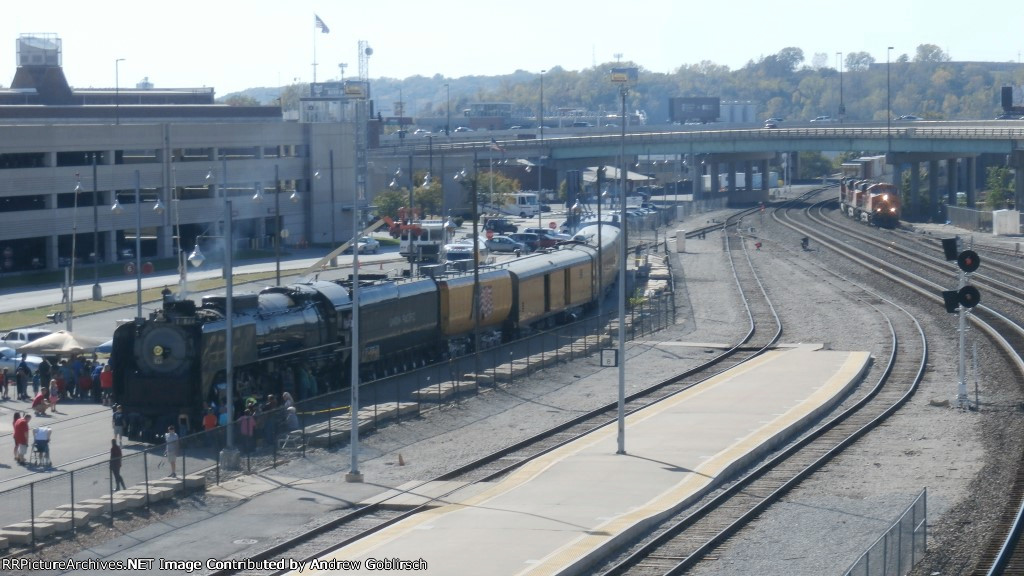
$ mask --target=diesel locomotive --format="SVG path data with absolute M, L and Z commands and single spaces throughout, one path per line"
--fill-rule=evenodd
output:
M 484 345 L 513 340 L 527 332 L 574 320 L 598 302 L 615 283 L 621 262 L 619 229 L 606 223 L 602 228 L 602 248 L 596 247 L 596 225 L 580 230 L 577 240 L 494 266 L 482 267 L 478 273 L 439 274 L 413 279 L 361 281 L 359 291 L 359 357 L 361 380 L 371 379 L 471 352 L 476 328 Z M 350 385 L 352 300 L 349 282 L 318 280 L 262 289 L 258 294 L 233 295 L 232 348 L 235 399 L 258 398 L 287 391 L 298 400 Z M 161 308 L 147 319 L 121 325 L 115 330 L 110 362 L 114 371 L 114 400 L 145 429 L 158 430 L 185 414 L 191 423 L 200 423 L 204 408 L 211 403 L 223 405 L 226 394 L 226 296 L 205 296 L 200 303 L 168 297 Z M 473 317 L 474 284 L 479 281 L 479 321 Z
M 893 184 L 882 182 L 852 178 L 845 178 L 841 181 L 840 192 L 840 203 L 843 213 L 850 217 L 879 227 L 892 229 L 898 226 L 901 213 L 900 199 L 896 188 Z

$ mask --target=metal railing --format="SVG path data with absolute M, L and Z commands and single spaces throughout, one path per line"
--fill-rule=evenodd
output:
M 969 230 L 981 232 L 992 232 L 993 218 L 991 210 L 977 210 L 964 207 L 954 206 L 946 206 L 947 217 L 952 225 Z
M 845 572 L 845 576 L 901 576 L 908 573 L 918 561 L 922 559 L 927 549 L 927 489 L 923 489 L 913 502 L 885 534 L 881 537 Z

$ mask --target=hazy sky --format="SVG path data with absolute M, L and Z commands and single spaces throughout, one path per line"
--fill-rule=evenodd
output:
M 893 46 L 892 60 L 924 43 L 936 44 L 958 61 L 1019 61 L 1024 45 L 1014 9 L 1019 3 L 1001 0 L 976 10 L 953 0 L 862 0 L 852 3 L 795 0 L 710 2 L 687 0 L 513 0 L 504 2 L 457 0 L 328 1 L 324 0 L 176 0 L 172 2 L 52 0 L 48 2 L 4 1 L 0 30 L 0 86 L 9 86 L 16 67 L 15 40 L 25 33 L 55 33 L 62 39 L 64 72 L 73 87 L 113 87 L 119 57 L 119 84 L 132 87 L 146 76 L 157 88 L 214 87 L 218 96 L 250 87 L 275 86 L 313 79 L 314 45 L 318 81 L 339 79 L 339 63 L 347 63 L 345 77 L 358 76 L 357 41 L 366 39 L 374 52 L 369 61 L 369 78 L 441 75 L 453 79 L 468 75 L 499 75 L 521 70 L 536 72 L 556 66 L 575 71 L 616 60 L 616 53 L 650 71 L 665 72 L 705 60 L 735 68 L 789 46 L 802 48 L 808 65 L 815 53 L 825 53 L 834 67 L 837 52 L 866 51 L 884 63 L 887 46 Z M 331 29 L 327 34 L 314 30 L 314 12 Z

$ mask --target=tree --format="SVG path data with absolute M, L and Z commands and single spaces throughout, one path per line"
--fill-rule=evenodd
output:
M 917 47 L 913 62 L 926 63 L 924 62 L 936 63 L 947 62 L 951 60 L 950 56 L 937 46 L 933 44 L 922 44 Z
M 1001 166 L 987 167 L 986 176 L 986 194 L 985 203 L 988 208 L 992 210 L 1002 209 L 1011 207 L 1015 198 L 1013 189 L 1011 185 L 1013 176 L 1008 168 Z
M 876 60 L 867 52 L 851 52 L 845 56 L 845 60 L 846 70 L 851 72 L 858 71 L 867 71 Z
M 420 184 L 414 191 L 414 205 L 417 209 L 420 215 L 425 218 L 429 215 L 440 215 L 443 204 L 443 200 L 441 184 L 438 180 L 434 179 L 424 185 L 421 177 Z
M 376 206 L 376 215 L 381 218 L 386 217 L 390 217 L 395 220 L 398 220 L 399 209 L 404 207 L 408 201 L 408 193 L 406 189 L 389 189 L 377 193 L 373 199 Z
M 234 94 L 225 99 L 224 103 L 230 106 L 259 106 L 260 102 L 254 98 L 241 94 Z
M 826 175 L 830 175 L 834 173 L 835 169 L 831 161 L 822 154 L 818 152 L 801 152 L 799 159 L 799 173 L 796 178 L 803 179 L 819 179 Z

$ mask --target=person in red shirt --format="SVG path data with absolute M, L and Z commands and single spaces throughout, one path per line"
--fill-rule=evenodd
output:
M 26 463 L 25 457 L 27 453 L 28 447 L 30 414 L 26 414 L 14 423 L 13 437 L 15 442 L 16 462 L 23 465 Z
M 111 366 L 107 363 L 100 374 L 100 385 L 103 401 L 103 405 L 109 405 L 111 400 L 111 396 L 113 388 L 113 375 Z

